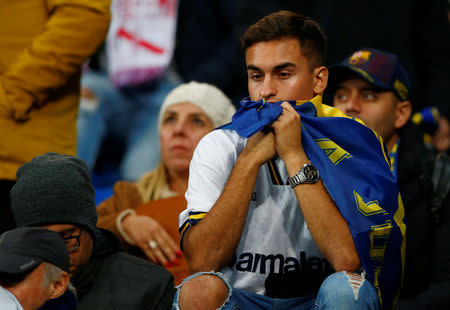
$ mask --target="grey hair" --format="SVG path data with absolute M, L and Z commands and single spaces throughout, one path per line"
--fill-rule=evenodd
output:
M 50 284 L 59 279 L 64 271 L 60 268 L 52 264 L 47 262 L 43 262 L 44 266 L 44 273 L 42 282 L 42 286 L 46 288 L 50 286 Z

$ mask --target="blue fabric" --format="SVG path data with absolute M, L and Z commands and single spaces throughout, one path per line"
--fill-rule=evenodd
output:
M 401 138 L 398 138 L 394 146 L 391 150 L 389 154 L 390 160 L 391 171 L 393 175 L 397 178 L 398 177 L 397 172 L 398 154 L 398 150 L 400 139 Z
M 440 111 L 439 111 L 438 107 L 432 106 L 426 106 L 426 107 L 419 111 L 414 114 L 411 119 L 417 125 L 428 134 L 432 134 L 437 130 L 439 126 L 439 122 L 441 115 Z
M 333 108 L 320 104 L 315 105 L 310 101 L 303 103 L 289 101 L 301 116 L 302 130 L 302 143 L 307 156 L 318 169 L 324 184 L 330 195 L 348 224 L 368 280 L 376 289 L 383 309 L 391 309 L 397 297 L 403 274 L 405 229 L 404 212 L 396 179 L 390 171 L 385 148 L 379 137 L 369 128 L 350 118 L 344 117 L 325 117 L 329 115 L 340 115 Z M 282 113 L 281 102 L 269 103 L 262 101 L 252 102 L 247 99 L 242 101 L 240 108 L 233 117 L 232 122 L 221 128 L 236 130 L 241 136 L 248 137 L 269 125 Z
M 323 309 L 330 310 L 351 309 L 360 310 L 374 310 L 380 308 L 377 293 L 371 284 L 365 280 L 360 283 L 354 280 L 350 281 L 350 279 L 345 272 L 337 272 L 339 273 L 334 273 L 327 277 L 322 284 L 315 300 L 315 310 L 319 310 Z
M 90 71 L 83 74 L 81 81 L 82 87 L 90 89 L 99 100 L 97 105 L 89 104 L 81 100 L 77 122 L 78 155 L 88 166 L 91 172 L 101 151 L 102 141 L 108 136 L 112 136 L 119 141 L 124 141 L 125 151 L 120 166 L 121 179 L 132 181 L 139 179 L 143 174 L 156 168 L 160 158 L 158 127 L 159 111 L 164 99 L 170 91 L 179 84 L 177 78 L 168 73 L 160 80 L 156 81 L 151 85 L 130 87 L 119 89 L 114 87 L 106 73 Z
M 242 290 L 231 288 L 228 282 L 221 273 L 207 272 L 200 272 L 189 277 L 178 286 L 174 299 L 172 310 L 180 310 L 178 299 L 181 288 L 187 282 L 196 277 L 207 274 L 216 276 L 224 282 L 228 289 L 228 298 L 219 310 L 251 310 L 255 309 L 264 310 L 288 310 L 292 309 L 303 310 L 319 310 L 321 309 L 334 310 L 344 309 L 349 310 L 379 310 L 378 296 L 372 285 L 365 280 L 358 284 L 354 283 L 350 284 L 349 278 L 344 272 L 334 273 L 326 278 L 319 290 L 317 296 L 311 295 L 300 297 L 283 299 L 270 297 Z M 353 289 L 352 286 L 356 286 L 356 293 Z

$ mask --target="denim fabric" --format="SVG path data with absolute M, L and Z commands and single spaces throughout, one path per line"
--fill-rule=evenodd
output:
M 365 309 L 370 310 L 380 309 L 378 296 L 373 286 L 366 280 L 361 281 L 361 283 L 357 283 L 348 276 L 346 272 L 338 272 L 327 277 L 322 284 L 317 295 L 315 303 L 315 310 L 320 310 L 324 309 L 329 310 L 350 309 L 361 310 Z
M 292 309 L 303 310 L 319 310 L 326 309 L 335 310 L 339 309 L 352 310 L 379 310 L 379 306 L 378 297 L 375 290 L 369 282 L 365 280 L 361 281 L 362 285 L 358 286 L 354 289 L 350 284 L 350 278 L 343 272 L 335 273 L 326 278 L 318 292 L 317 296 L 311 295 L 295 298 L 282 299 L 276 298 L 272 298 L 246 291 L 231 288 L 230 283 L 219 273 L 208 272 L 204 273 L 197 273 L 185 279 L 182 284 L 177 287 L 177 291 L 175 295 L 172 310 L 180 310 L 178 303 L 178 298 L 181 287 L 192 278 L 206 274 L 215 275 L 222 279 L 228 288 L 229 292 L 229 297 L 220 310 L 250 310 L 254 309 L 263 310 L 288 310 Z
M 125 153 L 120 166 L 121 177 L 126 180 L 135 181 L 144 173 L 156 168 L 160 158 L 158 127 L 158 118 L 160 106 L 168 93 L 179 84 L 179 80 L 174 74 L 168 73 L 160 80 L 146 86 L 129 87 L 121 89 L 115 88 L 109 80 L 107 74 L 90 71 L 84 74 L 81 81 L 82 87 L 90 89 L 98 98 L 97 102 L 82 99 L 81 101 L 77 123 L 78 137 L 78 156 L 87 163 L 88 167 L 92 171 L 99 153 L 102 140 L 110 133 L 114 136 L 118 136 L 125 141 Z

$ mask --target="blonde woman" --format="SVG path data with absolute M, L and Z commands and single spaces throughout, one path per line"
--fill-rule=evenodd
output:
M 137 215 L 135 209 L 141 204 L 176 196 L 184 196 L 188 183 L 189 166 L 194 150 L 201 138 L 216 127 L 230 122 L 235 109 L 230 100 L 217 87 L 203 83 L 191 82 L 179 86 L 169 93 L 161 108 L 159 116 L 159 134 L 161 150 L 161 161 L 156 169 L 146 174 L 136 183 L 120 181 L 114 185 L 114 195 L 99 205 L 98 210 L 99 219 L 98 226 L 109 229 L 115 233 L 126 245 L 136 246 L 152 261 L 168 268 L 180 265 L 182 255 L 179 245 L 179 238 L 174 239 L 158 221 L 151 217 L 143 215 Z M 174 228 L 179 226 L 176 217 L 173 221 Z

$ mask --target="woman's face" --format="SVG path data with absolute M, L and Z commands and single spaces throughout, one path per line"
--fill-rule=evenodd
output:
M 198 143 L 203 136 L 214 129 L 213 123 L 205 113 L 198 107 L 187 102 L 175 104 L 169 107 L 162 116 L 161 128 L 159 132 L 161 148 L 162 158 L 165 167 L 170 171 L 178 171 L 183 170 L 187 171 L 194 151 Z

